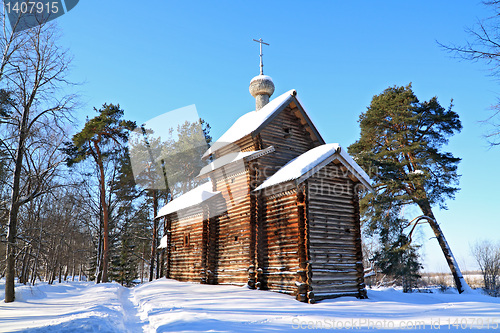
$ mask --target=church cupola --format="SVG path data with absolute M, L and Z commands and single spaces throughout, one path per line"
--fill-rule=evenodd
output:
M 260 38 L 259 40 L 253 40 L 260 43 L 260 75 L 253 78 L 250 82 L 249 90 L 251 95 L 256 99 L 256 111 L 260 110 L 264 106 L 269 103 L 270 96 L 274 93 L 275 87 L 271 77 L 263 74 L 262 44 L 269 45 Z
M 269 103 L 270 96 L 274 93 L 275 87 L 272 80 L 270 76 L 264 75 L 261 74 L 253 78 L 250 83 L 249 90 L 251 94 L 256 100 L 256 111 L 260 110 L 264 106 Z

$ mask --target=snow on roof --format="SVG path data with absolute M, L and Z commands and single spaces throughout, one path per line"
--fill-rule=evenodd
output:
M 212 182 L 207 182 L 195 188 L 176 198 L 161 208 L 156 218 L 162 217 L 185 208 L 191 207 L 201 203 L 220 193 L 221 192 L 212 192 Z
M 331 156 L 338 153 L 351 169 L 349 170 L 352 172 L 363 182 L 369 186 L 371 185 L 371 181 L 369 177 L 349 155 L 336 142 L 331 144 L 325 144 L 314 148 L 293 159 L 255 189 L 256 191 L 288 181 L 298 179 L 303 175 L 310 171 Z
M 238 119 L 215 143 L 204 153 L 203 158 L 207 157 L 214 152 L 223 147 L 240 139 L 256 130 L 284 104 L 290 100 L 295 93 L 295 90 L 291 90 L 272 100 L 261 109 L 257 111 L 252 111 L 245 114 Z
M 201 169 L 199 175 L 196 177 L 200 177 L 210 172 L 227 165 L 244 159 L 251 159 L 259 157 L 267 154 L 274 151 L 274 146 L 267 147 L 269 148 L 256 151 L 241 152 L 235 153 L 230 153 L 223 156 L 215 160 L 206 166 Z M 241 166 L 244 167 L 244 165 Z

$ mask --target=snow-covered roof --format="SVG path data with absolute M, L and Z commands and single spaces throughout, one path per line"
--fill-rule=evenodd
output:
M 185 208 L 191 207 L 201 203 L 207 200 L 220 193 L 221 192 L 212 192 L 212 182 L 207 182 L 191 190 L 169 202 L 165 206 L 161 208 L 156 218 L 162 217 Z
M 201 169 L 199 175 L 196 177 L 200 177 L 229 164 L 234 163 L 240 161 L 244 159 L 246 160 L 250 160 L 255 158 L 260 157 L 274 151 L 274 147 L 272 146 L 265 149 L 256 151 L 241 152 L 235 153 L 230 153 L 223 156 L 215 160 L 206 166 Z
M 223 147 L 240 139 L 256 130 L 268 119 L 285 104 L 291 100 L 296 93 L 296 90 L 291 90 L 272 100 L 261 109 L 257 111 L 252 111 L 247 113 L 242 116 L 218 139 L 204 154 L 202 158 L 208 157 L 209 155 Z
M 340 156 L 339 160 L 367 187 L 371 189 L 371 180 L 369 177 L 353 159 L 336 142 L 331 144 L 325 144 L 314 148 L 297 157 L 289 162 L 255 189 L 256 191 L 285 182 L 298 179 L 312 170 L 314 172 L 318 171 L 313 169 L 334 155 Z

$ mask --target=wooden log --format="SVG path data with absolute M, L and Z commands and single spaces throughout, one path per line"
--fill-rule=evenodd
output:
M 359 296 L 359 273 L 358 262 L 360 262 L 358 241 L 359 235 L 359 204 L 353 196 L 355 183 L 349 178 L 349 174 L 338 165 L 332 162 L 319 172 L 308 179 L 309 193 L 311 202 L 308 208 L 311 221 L 309 225 L 311 230 L 309 234 L 310 240 L 311 263 L 313 276 L 312 286 L 318 300 L 331 295 L 352 294 Z M 342 191 L 331 191 L 342 187 Z

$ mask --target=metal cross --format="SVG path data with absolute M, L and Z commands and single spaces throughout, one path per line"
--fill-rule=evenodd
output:
M 263 75 L 263 61 L 262 44 L 270 46 L 269 45 L 271 44 L 266 43 L 260 38 L 259 40 L 253 39 L 253 41 L 260 43 L 260 74 Z

